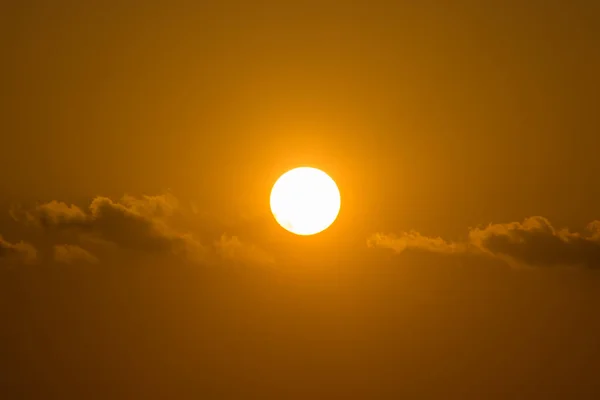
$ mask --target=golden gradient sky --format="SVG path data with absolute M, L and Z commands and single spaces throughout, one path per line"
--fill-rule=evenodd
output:
M 600 366 L 600 221 L 600 137 L 600 5 L 593 1 L 544 1 L 294 2 L 282 1 L 146 2 L 33 1 L 0 4 L 0 356 L 0 390 L 13 398 L 177 398 L 538 399 L 588 399 L 600 397 L 596 374 Z M 302 164 L 320 168 L 335 179 L 343 196 L 339 220 L 319 236 L 298 238 L 276 225 L 269 211 L 269 192 L 278 175 Z

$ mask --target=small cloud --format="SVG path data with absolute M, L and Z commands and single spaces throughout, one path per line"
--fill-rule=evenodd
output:
M 470 229 L 467 242 L 448 242 L 441 238 L 424 236 L 417 232 L 407 232 L 397 235 L 377 233 L 366 240 L 369 247 L 377 247 L 390 249 L 398 253 L 411 249 L 446 254 L 454 254 L 469 253 L 482 254 L 502 259 L 513 265 L 542 266 L 582 266 L 590 268 L 600 268 L 600 221 L 593 221 L 588 225 L 586 233 L 571 232 L 567 229 L 556 229 L 546 218 L 535 216 L 527 218 L 522 222 L 514 222 L 502 224 L 490 224 L 486 227 Z
M 99 259 L 86 250 L 78 246 L 74 245 L 55 245 L 54 248 L 54 257 L 55 261 L 68 264 L 71 264 L 75 262 L 85 262 L 93 264 L 99 263 Z
M 5 261 L 16 262 L 31 263 L 36 261 L 37 257 L 37 251 L 34 246 L 30 244 L 23 241 L 14 244 L 9 242 L 5 240 L 0 236 L 0 261 L 4 260 Z
M 29 212 L 15 208 L 11 211 L 11 215 L 17 220 L 35 224 L 44 227 L 66 225 L 80 225 L 84 223 L 87 217 L 84 211 L 74 205 L 67 205 L 65 202 L 53 201 L 43 204 L 37 206 L 34 211 Z
M 214 243 L 217 254 L 226 260 L 245 264 L 268 265 L 274 264 L 274 259 L 267 253 L 261 249 L 253 245 L 242 242 L 237 236 L 232 236 L 222 235 L 220 239 Z
M 135 213 L 150 218 L 163 218 L 172 216 L 180 205 L 177 198 L 170 194 L 163 195 L 149 196 L 145 195 L 140 197 L 136 197 L 128 195 L 123 196 L 120 200 L 119 203 Z
M 448 242 L 439 237 L 428 237 L 414 231 L 404 232 L 398 235 L 390 234 L 377 233 L 368 238 L 367 243 L 368 247 L 377 247 L 390 249 L 397 253 L 400 253 L 408 249 L 413 249 L 437 253 L 448 254 L 464 252 L 466 247 L 462 244 Z

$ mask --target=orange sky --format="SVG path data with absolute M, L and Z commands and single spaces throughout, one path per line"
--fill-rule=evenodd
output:
M 425 399 L 596 398 L 600 393 L 594 372 L 600 368 L 600 326 L 596 316 L 600 300 L 599 145 L 600 6 L 592 1 L 529 1 L 313 2 L 243 1 L 182 3 L 154 1 L 110 3 L 37 0 L 0 6 L 0 274 L 0 350 L 0 389 L 19 398 L 88 398 L 87 389 L 101 398 L 248 398 L 421 398 Z M 269 211 L 269 191 L 279 174 L 303 164 L 323 169 L 338 182 L 343 204 L 338 220 L 319 236 L 299 238 L 278 227 Z

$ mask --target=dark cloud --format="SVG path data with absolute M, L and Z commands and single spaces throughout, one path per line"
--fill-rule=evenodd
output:
M 28 225 L 36 226 L 51 235 L 60 232 L 71 232 L 85 247 L 92 246 L 108 249 L 126 250 L 147 255 L 172 255 L 191 262 L 212 263 L 222 260 L 236 261 L 247 264 L 270 264 L 274 261 L 268 254 L 255 246 L 242 241 L 236 236 L 222 236 L 216 241 L 214 236 L 210 239 L 201 240 L 195 233 L 203 231 L 201 226 L 190 229 L 182 229 L 177 223 L 184 214 L 177 199 L 169 194 L 164 195 L 134 197 L 125 196 L 116 201 L 109 198 L 100 196 L 93 199 L 87 209 L 57 201 L 53 201 L 39 205 L 31 210 L 15 208 L 10 212 L 13 218 Z M 96 256 L 78 246 L 67 246 L 58 243 L 54 249 L 55 260 L 64 262 L 87 261 L 98 260 Z
M 5 240 L 0 235 L 0 262 L 4 261 L 32 263 L 37 259 L 37 251 L 35 247 L 30 244 L 23 241 L 14 244 L 9 242 Z
M 506 257 L 531 266 L 549 266 L 574 265 L 595 268 L 600 267 L 600 224 L 597 220 L 589 224 L 586 234 L 571 232 L 567 229 L 555 229 L 548 220 L 542 217 L 531 217 L 521 223 L 515 222 L 507 224 L 494 224 L 482 229 L 473 229 L 470 233 L 470 240 L 481 249 L 495 255 Z
M 75 205 L 68 205 L 62 202 L 54 201 L 45 204 L 39 205 L 30 211 L 21 212 L 13 210 L 12 214 L 16 219 L 30 224 L 34 224 L 46 230 L 68 230 L 76 232 L 83 240 L 97 244 L 101 243 L 114 245 L 120 248 L 152 254 L 157 253 L 171 253 L 197 259 L 204 248 L 189 234 L 177 232 L 169 227 L 167 220 L 177 206 L 177 201 L 171 196 L 145 196 L 138 198 L 125 196 L 116 202 L 106 197 L 96 197 L 85 211 Z
M 415 232 L 404 233 L 397 235 L 376 233 L 367 240 L 368 247 L 376 247 L 387 248 L 399 253 L 405 250 L 414 249 L 445 254 L 476 253 L 501 258 L 513 265 L 544 266 L 582 266 L 590 268 L 600 267 L 600 221 L 594 221 L 588 225 L 587 233 L 572 232 L 567 229 L 556 229 L 546 218 L 535 216 L 526 219 L 522 222 L 515 222 L 503 224 L 491 224 L 486 227 L 470 229 L 467 242 L 450 242 L 438 237 L 428 237 Z
M 93 264 L 99 263 L 99 259 L 95 256 L 86 250 L 78 246 L 74 245 L 55 245 L 54 248 L 54 257 L 55 261 L 62 263 L 70 264 L 78 262 L 85 262 Z

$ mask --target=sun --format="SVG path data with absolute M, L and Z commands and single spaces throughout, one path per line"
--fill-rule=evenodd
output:
M 270 199 L 271 210 L 277 222 L 285 229 L 297 235 L 314 235 L 327 229 L 335 220 L 339 213 L 341 202 L 340 192 L 334 180 L 324 172 L 318 169 L 310 167 L 299 167 L 286 172 L 277 180 L 272 189 Z

